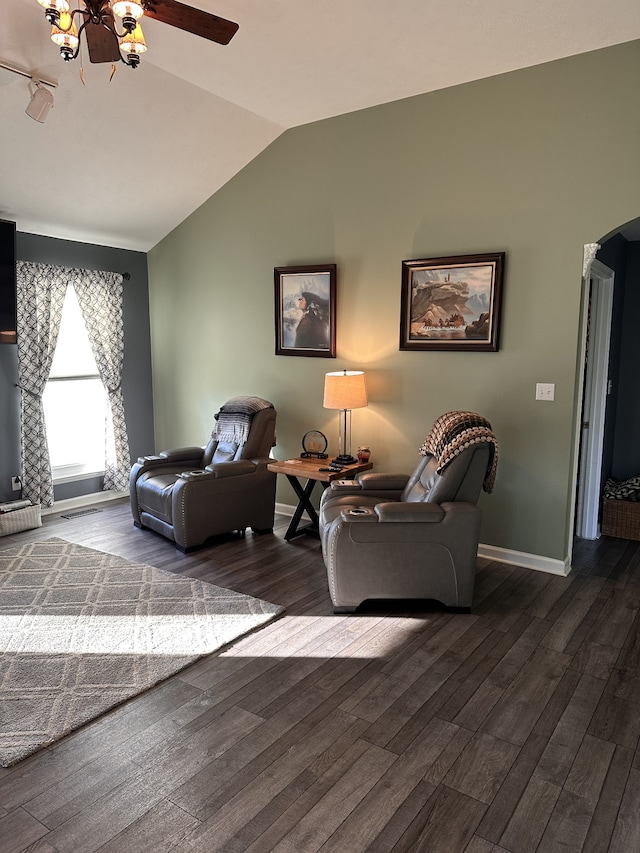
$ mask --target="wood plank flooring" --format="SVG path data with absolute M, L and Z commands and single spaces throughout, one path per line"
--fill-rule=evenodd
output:
M 289 519 L 279 518 L 274 536 L 227 537 L 186 556 L 158 535 L 133 528 L 127 502 L 100 506 L 100 513 L 68 520 L 48 515 L 42 528 L 3 538 L 0 547 L 55 536 L 264 598 L 286 606 L 284 617 L 200 662 L 12 768 L 0 770 L 0 853 L 95 853 L 198 851 L 202 853 L 359 853 L 459 853 L 633 853 L 640 850 L 640 543 L 604 538 L 594 543 L 578 541 L 571 576 L 563 578 L 480 559 L 473 614 L 451 614 L 432 602 L 373 606 L 360 615 L 333 615 L 319 545 L 313 538 L 282 539 Z

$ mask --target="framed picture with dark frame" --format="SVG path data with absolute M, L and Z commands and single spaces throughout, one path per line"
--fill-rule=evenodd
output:
M 336 358 L 336 264 L 274 267 L 275 293 L 275 355 Z
M 484 351 L 489 352 L 498 351 L 505 252 L 491 253 L 402 261 L 401 319 L 400 326 L 400 350 Z

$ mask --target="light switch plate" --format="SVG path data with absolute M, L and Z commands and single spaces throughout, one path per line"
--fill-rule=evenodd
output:
M 555 397 L 555 383 L 536 383 L 536 400 L 549 401 L 554 401 Z

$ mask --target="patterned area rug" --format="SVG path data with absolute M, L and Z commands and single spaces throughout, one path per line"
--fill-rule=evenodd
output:
M 195 661 L 273 619 L 284 609 L 265 601 L 107 554 L 55 538 L 0 551 L 0 765 L 8 767 Z

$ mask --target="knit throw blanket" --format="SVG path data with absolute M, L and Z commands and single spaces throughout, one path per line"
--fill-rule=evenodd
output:
M 487 420 L 476 413 L 463 411 L 456 411 L 443 414 L 435 422 L 420 449 L 422 456 L 431 455 L 437 460 L 437 472 L 441 473 L 454 458 L 471 445 L 485 442 L 490 445 L 490 459 L 483 486 L 484 490 L 489 493 L 493 490 L 497 470 L 498 452 L 497 441 Z
M 603 491 L 603 497 L 610 500 L 622 500 L 636 502 L 640 502 L 640 474 L 624 481 L 617 481 L 612 478 L 607 479 Z
M 220 441 L 230 442 L 239 445 L 244 444 L 247 440 L 253 416 L 262 409 L 274 408 L 272 403 L 259 397 L 249 396 L 238 396 L 227 401 L 215 416 L 216 423 L 212 432 L 212 437 Z

